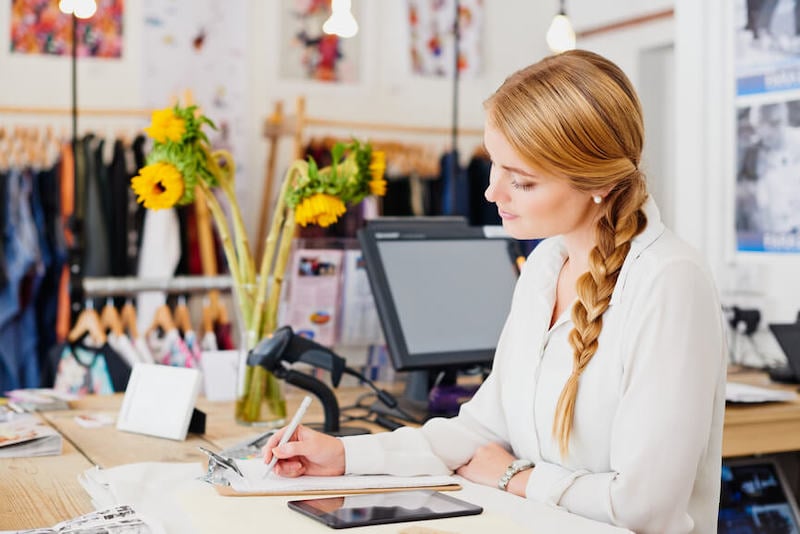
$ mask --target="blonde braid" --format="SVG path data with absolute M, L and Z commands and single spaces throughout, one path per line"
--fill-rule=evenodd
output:
M 643 177 L 635 168 L 628 181 L 624 182 L 607 196 L 604 202 L 605 208 L 598 222 L 596 233 L 596 245 L 589 253 L 589 271 L 580 276 L 576 284 L 578 299 L 572 310 L 573 329 L 569 335 L 569 342 L 573 349 L 573 369 L 558 399 L 553 427 L 553 435 L 559 442 L 559 449 L 562 457 L 567 454 L 573 421 L 579 378 L 598 348 L 598 338 L 602 328 L 602 317 L 609 305 L 621 267 L 630 249 L 632 239 L 644 230 L 647 221 L 641 207 L 647 195 Z

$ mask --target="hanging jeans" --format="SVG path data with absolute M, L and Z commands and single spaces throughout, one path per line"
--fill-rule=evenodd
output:
M 0 292 L 0 392 L 23 387 L 37 387 L 39 383 L 39 370 L 37 354 L 37 334 L 34 301 L 41 278 L 41 258 L 37 231 L 31 209 L 32 177 L 30 173 L 13 170 L 9 172 L 7 183 L 6 218 L 3 225 L 3 239 L 5 248 L 8 283 Z

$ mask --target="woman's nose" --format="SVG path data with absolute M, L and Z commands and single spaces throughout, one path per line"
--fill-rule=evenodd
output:
M 502 194 L 500 190 L 499 180 L 497 178 L 494 168 L 492 168 L 489 179 L 489 183 L 485 191 L 484 195 L 487 201 L 497 203 L 499 198 Z

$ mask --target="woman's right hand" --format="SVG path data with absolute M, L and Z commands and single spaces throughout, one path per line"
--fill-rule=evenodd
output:
M 285 431 L 285 427 L 273 434 L 268 440 L 262 449 L 265 463 L 269 463 L 274 455 L 278 460 L 273 470 L 276 474 L 286 477 L 296 477 L 304 475 L 327 476 L 343 475 L 345 470 L 345 455 L 343 442 L 335 437 L 313 430 L 300 424 L 289 440 L 283 446 L 277 446 Z

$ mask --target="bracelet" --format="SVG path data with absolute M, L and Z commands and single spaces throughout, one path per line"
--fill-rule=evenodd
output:
M 533 468 L 535 464 L 532 461 L 524 459 L 516 459 L 507 468 L 504 474 L 502 475 L 497 484 L 498 488 L 504 491 L 507 491 L 507 487 L 513 476 L 524 470 Z

